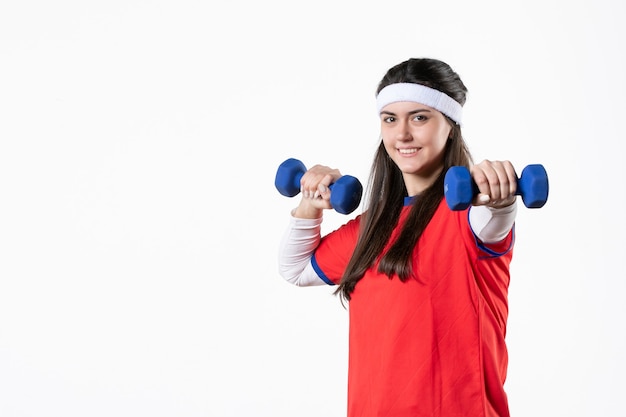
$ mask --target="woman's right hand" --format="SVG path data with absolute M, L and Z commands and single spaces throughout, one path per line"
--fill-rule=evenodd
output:
M 321 217 L 324 209 L 332 209 L 330 202 L 330 196 L 331 192 L 329 186 L 336 181 L 342 176 L 339 170 L 318 164 L 311 167 L 301 178 L 301 200 L 299 206 L 294 210 L 293 215 L 299 218 L 305 218 L 316 219 Z

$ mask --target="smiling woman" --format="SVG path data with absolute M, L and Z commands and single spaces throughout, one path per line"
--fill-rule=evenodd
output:
M 508 359 L 504 340 L 508 308 L 509 265 L 512 259 L 513 225 L 516 216 L 515 171 L 509 161 L 485 161 L 470 168 L 484 198 L 476 198 L 472 207 L 463 211 L 450 211 L 443 200 L 443 179 L 448 168 L 457 165 L 470 167 L 472 159 L 461 133 L 462 108 L 467 90 L 460 78 L 446 63 L 434 58 L 408 59 L 388 70 L 378 87 L 377 103 L 381 125 L 381 138 L 372 167 L 366 207 L 361 215 L 322 237 L 320 231 L 323 209 L 329 209 L 330 185 L 342 176 L 339 170 L 320 165 L 313 166 L 301 177 L 302 198 L 292 217 L 280 248 L 280 269 L 284 279 L 300 285 L 337 285 L 336 293 L 349 304 L 349 337 L 348 416 L 402 415 L 407 416 L 509 416 L 508 401 L 504 388 Z
M 402 172 L 409 195 L 417 195 L 429 187 L 440 173 L 443 165 L 444 150 L 451 131 L 451 126 L 443 114 L 429 107 L 410 101 L 388 103 L 381 112 L 381 132 L 386 152 Z

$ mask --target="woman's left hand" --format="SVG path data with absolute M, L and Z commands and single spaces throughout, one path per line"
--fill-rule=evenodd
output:
M 515 194 L 517 187 L 517 176 L 514 168 L 510 161 L 495 161 L 485 160 L 480 163 L 471 167 L 470 172 L 473 179 L 479 189 L 479 194 L 474 198 L 473 205 L 486 205 L 494 208 L 498 208 L 508 206 L 514 203 L 516 198 Z

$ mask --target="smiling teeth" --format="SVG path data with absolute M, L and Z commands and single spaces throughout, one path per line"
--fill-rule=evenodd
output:
M 414 149 L 398 149 L 399 153 L 404 154 L 411 154 L 417 152 L 417 149 L 413 148 Z

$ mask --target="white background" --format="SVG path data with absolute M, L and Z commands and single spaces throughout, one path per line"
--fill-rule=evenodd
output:
M 365 181 L 379 134 L 373 92 L 387 68 L 410 57 L 432 56 L 450 63 L 469 88 L 464 134 L 476 159 L 509 159 L 520 169 L 531 163 L 543 163 L 550 177 L 550 198 L 544 209 L 520 209 L 510 291 L 508 391 L 512 416 L 624 416 L 626 328 L 624 143 L 626 5 L 614 0 L 576 1 L 316 1 L 61 1 L 3 1 L 0 11 L 0 417 L 194 416 L 344 416 L 347 362 L 347 314 L 329 287 L 302 289 L 287 284 L 276 273 L 277 246 L 296 200 L 279 195 L 272 184 L 277 165 L 288 157 L 334 166 Z M 353 216 L 327 212 L 324 227 L 326 232 Z

